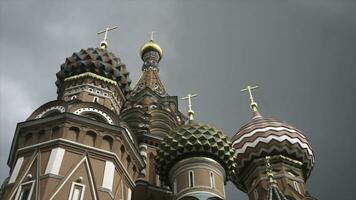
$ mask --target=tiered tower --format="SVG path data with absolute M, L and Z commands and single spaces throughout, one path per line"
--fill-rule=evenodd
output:
M 18 124 L 15 133 L 8 161 L 11 170 L 11 174 L 5 186 L 5 191 L 3 199 L 27 200 L 38 199 L 44 200 L 67 199 L 77 200 L 90 199 L 131 199 L 133 189 L 140 170 L 144 168 L 145 164 L 138 150 L 136 140 L 129 128 L 120 122 L 119 117 L 120 111 L 130 92 L 130 80 L 124 64 L 112 53 L 107 50 L 106 34 L 109 28 L 105 32 L 105 37 L 99 48 L 91 48 L 75 53 L 65 61 L 57 75 L 58 99 L 42 105 L 24 122 Z
M 253 117 L 251 121 L 239 129 L 234 137 L 232 138 L 233 146 L 236 150 L 237 161 L 235 182 L 238 188 L 247 193 L 250 200 L 273 199 L 272 197 L 278 194 L 282 199 L 295 200 L 310 198 L 307 192 L 305 184 L 309 176 L 314 165 L 314 155 L 307 138 L 303 135 L 301 131 L 291 126 L 284 122 L 268 118 L 264 118 L 257 110 L 257 104 L 254 100 L 251 90 L 257 88 L 257 86 L 253 87 L 248 86 L 244 91 L 248 91 L 250 96 L 251 104 L 251 108 L 253 112 Z

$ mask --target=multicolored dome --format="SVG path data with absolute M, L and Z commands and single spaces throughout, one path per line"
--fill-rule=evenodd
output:
M 165 136 L 163 141 L 157 154 L 156 161 L 157 165 L 156 170 L 164 182 L 168 184 L 168 174 L 173 165 L 179 161 L 188 157 L 205 156 L 213 159 L 222 165 L 226 172 L 228 180 L 234 174 L 235 166 L 235 162 L 234 151 L 226 134 L 216 128 L 206 124 L 190 122 L 186 125 L 178 127 L 176 130 Z
M 303 169 L 306 180 L 309 176 L 314 164 L 314 156 L 313 151 L 307 139 L 300 130 L 297 129 L 284 122 L 268 118 L 264 118 L 259 115 L 253 118 L 252 121 L 240 128 L 240 130 L 233 136 L 232 141 L 237 157 L 237 171 L 241 172 L 248 166 L 249 162 L 255 158 L 263 157 L 269 155 L 282 155 L 299 161 L 303 163 Z
M 88 72 L 91 72 L 103 77 L 116 81 L 118 85 L 122 90 L 125 96 L 129 93 L 131 89 L 130 87 L 131 81 L 129 78 L 129 73 L 126 69 L 126 66 L 122 63 L 120 59 L 110 52 L 105 49 L 99 48 L 89 48 L 85 50 L 83 48 L 79 53 L 75 53 L 70 57 L 66 58 L 65 63 L 61 65 L 60 71 L 56 74 L 57 78 L 56 84 L 59 88 L 63 83 L 64 79 L 73 76 Z

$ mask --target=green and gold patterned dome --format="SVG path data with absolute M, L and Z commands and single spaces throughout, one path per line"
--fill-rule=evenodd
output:
M 186 125 L 181 126 L 166 136 L 160 146 L 156 159 L 156 170 L 162 180 L 168 184 L 168 175 L 169 171 L 174 165 L 176 163 L 183 159 L 191 157 L 209 157 L 220 163 L 225 170 L 227 175 L 227 179 L 230 179 L 235 172 L 235 162 L 234 151 L 227 135 L 220 130 L 207 124 L 190 122 Z

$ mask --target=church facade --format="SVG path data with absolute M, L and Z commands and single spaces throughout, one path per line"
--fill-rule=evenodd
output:
M 239 189 L 247 194 L 250 200 L 299 200 L 316 199 L 309 195 L 305 184 L 314 166 L 314 156 L 313 151 L 307 139 L 300 130 L 284 122 L 264 117 L 258 112 L 257 105 L 252 96 L 252 90 L 256 88 L 248 86 L 245 90 L 250 96 L 253 116 L 250 122 L 238 129 L 237 133 L 231 139 L 222 131 L 208 124 L 195 121 L 191 101 L 196 95 L 189 94 L 186 98 L 189 103 L 188 115 L 183 114 L 178 108 L 178 97 L 169 95 L 159 76 L 159 63 L 163 56 L 163 49 L 152 39 L 143 45 L 140 51 L 142 62 L 142 74 L 136 85 L 132 85 L 127 68 L 120 59 L 108 50 L 107 33 L 111 29 L 107 27 L 104 39 L 98 48 L 83 49 L 67 58 L 56 75 L 57 99 L 41 106 L 30 115 L 27 120 L 18 124 L 15 131 L 7 163 L 10 168 L 9 177 L 4 180 L 0 190 L 0 199 L 9 200 L 113 200 L 214 200 L 226 199 L 225 184 L 230 181 Z

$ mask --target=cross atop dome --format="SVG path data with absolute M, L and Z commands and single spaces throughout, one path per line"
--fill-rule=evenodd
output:
M 103 34 L 104 34 L 104 38 L 103 39 L 100 43 L 100 48 L 105 49 L 108 47 L 107 38 L 108 32 L 118 28 L 119 27 L 115 26 L 113 27 L 106 27 L 104 30 L 97 33 L 98 35 Z
M 258 108 L 258 104 L 257 103 L 254 99 L 252 92 L 252 90 L 259 88 L 259 86 L 255 85 L 257 86 L 249 86 L 249 84 L 246 88 L 239 90 L 242 92 L 248 91 L 250 100 L 250 106 L 253 111 L 254 115 L 254 117 L 259 116 L 260 116 L 260 115 L 257 108 Z
M 191 102 L 192 98 L 193 98 L 199 95 L 197 94 L 191 94 L 189 93 L 186 97 L 180 98 L 183 100 L 188 100 L 188 111 L 189 121 L 193 121 L 194 119 L 194 112 L 192 108 L 192 100 Z

